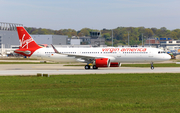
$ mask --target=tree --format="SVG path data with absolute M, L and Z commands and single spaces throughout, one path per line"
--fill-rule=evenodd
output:
M 83 30 L 82 28 L 78 34 L 78 36 L 90 36 L 90 33 L 92 30 L 88 28 L 83 28 Z
M 106 33 L 102 34 L 102 36 L 103 37 L 107 40 L 110 40 L 111 38 L 109 33 Z
M 166 32 L 167 28 L 165 27 L 161 27 L 161 29 L 160 27 L 161 31 Z
M 179 39 L 177 37 L 177 32 L 173 31 L 171 33 L 171 38 L 175 39 L 175 40 Z
M 173 33 L 173 31 L 177 33 L 177 39 L 180 39 L 180 29 L 176 29 L 172 31 Z
M 63 34 L 62 30 L 58 30 L 57 32 L 57 29 L 54 33 L 54 34 L 59 35 L 63 35 Z
M 156 33 L 157 35 L 157 28 L 151 28 L 151 29 L 155 35 Z
M 136 45 L 141 44 L 142 40 L 142 34 L 143 32 L 143 36 L 147 38 L 156 36 L 157 37 L 162 38 L 160 37 L 176 39 L 180 39 L 180 29 L 176 29 L 171 31 L 172 30 L 169 30 L 165 27 L 161 27 L 160 29 L 154 28 L 135 27 L 118 27 L 115 29 L 113 29 L 113 34 L 114 44 L 116 45 L 119 43 L 126 44 L 127 46 L 128 40 L 128 31 L 129 33 L 130 40 L 129 41 L 130 45 Z M 68 35 L 68 37 L 77 36 L 90 36 L 90 32 L 92 31 L 96 31 L 98 30 L 86 28 L 83 28 L 79 31 L 77 31 L 73 29 L 66 29 L 54 30 L 41 28 L 25 27 L 26 30 L 31 34 L 49 34 L 64 35 Z M 111 37 L 112 35 L 112 30 L 105 29 L 101 30 L 102 38 L 103 36 L 106 40 L 106 44 L 111 45 L 112 45 Z
M 150 29 L 145 29 L 144 32 L 144 36 L 148 37 L 152 37 L 154 35 L 152 30 Z

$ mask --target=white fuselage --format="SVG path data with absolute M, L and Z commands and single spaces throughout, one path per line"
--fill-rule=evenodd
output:
M 57 48 L 58 51 L 63 54 L 58 54 L 54 52 L 53 48 L 41 48 L 37 50 L 33 53 L 31 57 L 47 60 L 51 60 L 59 62 L 73 62 L 77 61 L 77 62 L 82 60 L 83 62 L 83 58 L 94 57 L 94 59 L 101 58 L 109 58 L 110 60 L 110 62 L 116 62 L 127 63 L 132 62 L 130 63 L 143 62 L 155 62 L 169 60 L 171 57 L 160 49 L 154 48 L 149 47 L 149 48 L 142 47 L 142 48 L 121 47 L 116 47 L 118 48 L 112 47 L 109 47 L 105 48 Z

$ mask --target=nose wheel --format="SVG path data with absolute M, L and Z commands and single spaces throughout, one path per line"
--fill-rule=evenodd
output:
M 154 66 L 151 66 L 152 71 L 154 68 Z
M 151 64 L 151 70 L 153 70 L 154 69 L 153 62 Z

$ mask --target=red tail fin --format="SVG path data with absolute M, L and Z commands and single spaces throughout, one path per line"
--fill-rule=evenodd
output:
M 20 48 L 26 49 L 33 48 L 40 48 L 40 47 L 33 39 L 29 34 L 24 28 L 25 27 L 17 27 L 17 31 L 19 36 L 20 46 Z
M 34 52 L 35 51 L 40 48 L 41 48 L 33 39 L 29 34 L 24 28 L 25 27 L 18 26 L 17 29 L 18 34 L 20 43 L 20 49 L 14 51 L 17 52 L 15 53 L 21 54 L 25 56 L 31 56 Z

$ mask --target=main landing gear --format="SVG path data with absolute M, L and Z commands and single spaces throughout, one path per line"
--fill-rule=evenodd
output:
M 153 62 L 151 62 L 151 69 L 153 70 L 154 69 Z
M 85 65 L 85 68 L 86 70 L 91 68 L 90 67 L 89 65 Z M 92 67 L 93 69 L 97 69 L 99 68 L 95 66 L 97 65 L 93 65 Z
M 85 65 L 85 69 L 90 69 L 90 66 L 89 65 Z
M 97 69 L 99 68 L 95 66 L 97 65 L 93 65 L 93 69 Z

